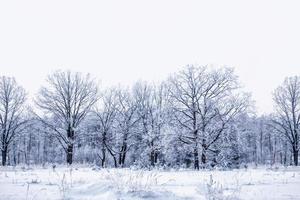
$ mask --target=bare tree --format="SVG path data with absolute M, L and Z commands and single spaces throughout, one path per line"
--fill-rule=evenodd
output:
M 79 73 L 58 71 L 48 76 L 47 81 L 48 85 L 41 88 L 36 100 L 36 104 L 47 116 L 43 118 L 39 117 L 42 122 L 50 128 L 66 152 L 66 159 L 68 164 L 72 164 L 74 143 L 76 136 L 76 132 L 81 122 L 85 119 L 86 115 L 90 112 L 91 108 L 98 99 L 98 90 L 94 80 L 90 79 L 90 75 L 83 75 Z
M 105 168 L 107 159 L 106 154 L 107 150 L 112 157 L 113 158 L 115 167 L 117 167 L 117 157 L 118 152 L 113 149 L 115 147 L 111 143 L 115 141 L 114 135 L 113 130 L 114 132 L 114 125 L 116 118 L 117 109 L 116 98 L 116 91 L 113 89 L 104 92 L 104 94 L 96 109 L 95 114 L 96 118 L 95 122 L 96 126 L 97 138 L 98 143 L 100 143 L 101 147 L 101 154 L 98 154 L 100 159 L 101 159 L 101 166 Z
M 142 141 L 146 144 L 147 153 L 149 156 L 151 166 L 155 166 L 158 162 L 159 155 L 161 151 L 163 146 L 162 141 L 163 133 L 163 129 L 168 119 L 166 113 L 166 109 L 167 95 L 166 88 L 164 84 L 159 84 L 159 85 L 143 83 L 139 82 L 135 86 L 134 94 L 137 100 L 138 110 L 137 110 L 141 125 L 142 132 L 141 137 Z
M 22 130 L 27 121 L 24 118 L 23 112 L 25 107 L 26 94 L 24 89 L 20 86 L 18 86 L 14 78 L 2 76 L 0 79 L 0 123 L 1 139 L 0 137 L 1 146 L 0 146 L 2 154 L 2 166 L 6 165 L 6 162 L 8 150 L 9 147 L 16 137 Z
M 226 129 L 229 122 L 239 113 L 245 110 L 248 105 L 248 97 L 244 95 L 239 95 L 234 93 L 239 86 L 237 81 L 237 77 L 233 74 L 233 70 L 230 68 L 226 68 L 214 70 L 209 70 L 205 67 L 186 66 L 186 68 L 169 79 L 170 85 L 170 89 L 171 101 L 174 112 L 174 118 L 181 129 L 179 139 L 186 144 L 193 145 L 194 165 L 194 169 L 199 169 L 199 150 L 201 150 L 201 162 L 205 165 L 207 161 L 207 150 L 218 154 L 218 150 L 212 148 L 213 144 L 219 140 L 221 135 Z
M 125 164 L 126 156 L 128 151 L 130 150 L 134 143 L 134 142 L 133 138 L 136 132 L 135 132 L 134 128 L 137 124 L 140 118 L 137 115 L 137 104 L 132 95 L 128 90 L 123 90 L 119 89 L 117 93 L 117 105 L 118 103 L 117 112 L 117 126 L 120 131 L 119 152 L 119 164 L 122 168 Z
M 300 122 L 300 77 L 298 76 L 286 78 L 282 85 L 277 88 L 274 93 L 274 100 L 276 107 L 276 115 L 273 120 L 274 124 L 274 128 L 280 133 L 284 135 L 290 143 L 293 155 L 294 165 L 298 165 L 299 142 Z

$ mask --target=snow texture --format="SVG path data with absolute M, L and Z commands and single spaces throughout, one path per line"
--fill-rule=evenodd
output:
M 70 168 L 72 167 L 58 166 L 60 167 L 0 167 L 0 200 L 58 200 L 62 199 L 75 200 L 123 200 L 154 199 L 169 200 L 220 199 L 300 199 L 300 167 L 272 167 L 274 168 L 261 167 L 226 171 L 210 170 L 195 171 L 185 170 L 176 170 L 166 171 L 156 170 L 148 171 L 144 170 L 122 169 L 100 169 L 96 167 L 79 166 Z

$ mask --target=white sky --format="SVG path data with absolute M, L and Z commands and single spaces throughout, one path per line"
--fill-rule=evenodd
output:
M 147 80 L 160 80 L 166 78 L 170 72 L 175 72 L 186 64 L 208 64 L 223 65 L 235 67 L 237 74 L 247 90 L 252 92 L 259 113 L 272 112 L 272 103 L 271 92 L 283 81 L 284 77 L 292 75 L 300 75 L 300 2 L 285 0 L 279 1 L 253 0 L 249 1 L 235 0 L 209 0 L 205 1 L 173 0 L 155 0 L 147 1 L 141 0 L 99 1 L 54 0 L 48 1 L 38 0 L 0 1 L 0 75 L 15 76 L 18 82 L 32 94 L 36 93 L 48 73 L 58 69 L 70 69 L 76 71 L 89 72 L 101 80 L 103 85 L 128 84 L 140 79 Z

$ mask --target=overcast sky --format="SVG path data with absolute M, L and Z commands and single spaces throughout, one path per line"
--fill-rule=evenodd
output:
M 49 72 L 59 69 L 69 69 L 82 72 L 88 72 L 102 80 L 103 85 L 124 84 L 130 84 L 137 80 L 161 80 L 167 77 L 169 73 L 174 72 L 187 64 L 196 64 L 203 65 L 210 64 L 235 67 L 236 72 L 247 91 L 252 92 L 259 113 L 268 113 L 272 111 L 272 100 L 271 93 L 283 81 L 285 76 L 300 75 L 300 6 L 299 1 L 275 0 L 266 1 L 260 0 L 243 1 L 221 0 L 194 1 L 184 0 L 149 0 L 92 1 L 86 0 L 79 1 L 73 0 L 68 1 L 58 0 L 45 1 L 39 0 L 34 1 L 28 0 L 8 1 L 0 0 L 0 75 L 14 76 L 31 94 L 35 94 Z

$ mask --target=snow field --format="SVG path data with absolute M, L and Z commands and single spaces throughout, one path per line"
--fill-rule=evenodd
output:
M 0 200 L 59 200 L 63 199 L 68 200 L 127 200 L 131 199 L 135 200 L 142 199 L 177 200 L 212 199 L 288 199 L 300 199 L 300 168 L 292 167 L 285 168 L 283 167 L 269 169 L 265 167 L 224 171 L 212 170 L 214 171 L 205 170 L 201 171 L 181 170 L 162 171 L 158 170 L 108 169 L 100 169 L 93 167 L 74 166 L 70 167 L 60 166 L 53 169 L 50 165 L 50 167 L 35 167 L 31 168 L 25 167 L 4 167 L 0 168 Z

